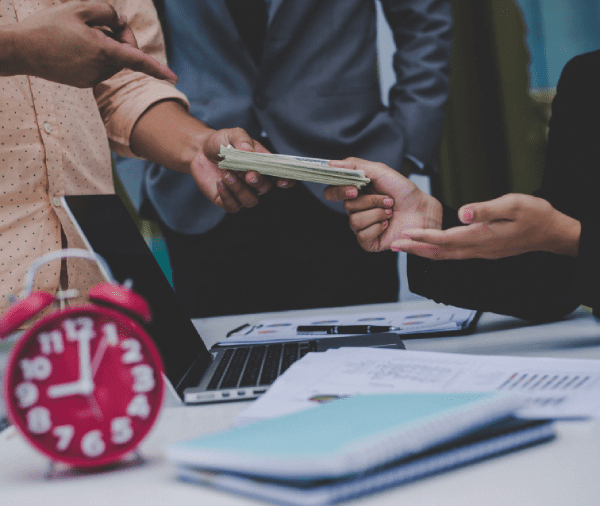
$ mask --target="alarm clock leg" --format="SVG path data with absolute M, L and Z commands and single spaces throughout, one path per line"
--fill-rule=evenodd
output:
M 60 478 L 63 478 L 71 473 L 74 468 L 67 464 L 57 461 L 53 460 L 49 460 L 46 470 L 44 474 L 44 479 L 49 480 Z
M 47 467 L 46 471 L 44 475 L 44 478 L 48 480 L 55 478 L 58 474 L 56 470 L 56 464 L 54 461 L 50 460 Z
M 142 465 L 146 463 L 146 459 L 143 456 L 139 449 L 136 449 L 133 453 L 133 463 L 136 465 Z

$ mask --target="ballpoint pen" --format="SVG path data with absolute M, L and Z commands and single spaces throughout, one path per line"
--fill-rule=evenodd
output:
M 297 334 L 304 335 L 342 334 L 366 334 L 398 331 L 403 330 L 399 327 L 371 325 L 317 325 L 315 326 L 309 325 L 297 327 Z

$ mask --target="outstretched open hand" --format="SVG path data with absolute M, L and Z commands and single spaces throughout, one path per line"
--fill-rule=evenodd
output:
M 509 194 L 490 201 L 465 205 L 459 211 L 459 219 L 468 226 L 455 227 L 444 231 L 438 230 L 410 229 L 405 231 L 402 238 L 392 243 L 392 250 L 406 252 L 433 259 L 460 259 L 473 258 L 496 259 L 515 255 L 531 251 L 546 251 L 573 256 L 577 255 L 581 227 L 580 222 L 556 210 L 546 200 L 528 195 L 518 194 Z

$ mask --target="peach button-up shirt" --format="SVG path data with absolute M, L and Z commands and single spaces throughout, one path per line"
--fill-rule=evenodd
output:
M 42 255 L 65 246 L 82 247 L 58 199 L 64 194 L 114 193 L 111 166 L 111 149 L 122 156 L 134 156 L 129 149 L 129 138 L 135 122 L 150 105 L 163 99 L 176 99 L 187 106 L 187 99 L 170 84 L 132 71 L 125 70 L 91 89 L 80 89 L 28 76 L 0 77 L 0 314 L 7 309 L 11 297 L 20 293 L 25 272 L 32 262 Z M 166 64 L 163 38 L 152 0 L 110 0 L 118 12 L 126 15 L 141 49 Z M 60 0 L 0 0 L 0 26 L 17 23 L 38 11 L 59 4 Z M 73 259 L 67 262 L 69 286 L 83 290 L 98 281 L 97 271 L 88 260 Z M 59 285 L 61 262 L 56 261 L 38 270 L 35 288 L 55 293 Z M 63 231 L 67 243 L 60 238 Z

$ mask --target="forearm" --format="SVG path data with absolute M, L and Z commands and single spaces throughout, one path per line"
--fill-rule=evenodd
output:
M 130 148 L 134 154 L 175 171 L 186 173 L 190 173 L 190 165 L 194 157 L 203 146 L 207 138 L 213 131 L 203 123 L 191 116 L 181 104 L 173 100 L 164 100 L 149 107 L 139 118 L 133 128 L 130 139 Z

